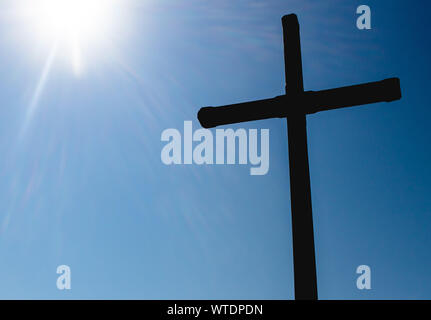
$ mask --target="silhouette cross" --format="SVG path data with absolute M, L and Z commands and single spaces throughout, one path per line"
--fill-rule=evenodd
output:
M 375 82 L 320 91 L 304 91 L 303 84 L 302 65 L 298 19 L 295 13 L 282 17 L 283 32 L 286 88 L 286 94 L 273 98 L 217 107 L 206 107 L 199 109 L 198 118 L 203 128 L 210 128 L 222 125 L 272 118 L 287 118 L 290 182 L 292 222 L 295 300 L 317 300 L 317 286 L 314 241 L 307 140 L 306 115 L 322 111 L 379 102 L 390 102 L 401 98 L 400 82 L 397 77 Z

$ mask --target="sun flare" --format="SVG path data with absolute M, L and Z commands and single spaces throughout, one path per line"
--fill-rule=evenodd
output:
M 102 35 L 107 24 L 109 4 L 110 1 L 104 0 L 40 0 L 39 6 L 36 18 L 40 19 L 39 23 L 42 31 L 48 36 L 59 37 L 67 37 L 90 38 Z
M 83 55 L 86 55 L 96 50 L 96 46 L 101 46 L 103 42 L 107 40 L 112 32 L 112 24 L 115 19 L 114 10 L 114 4 L 115 0 L 34 0 L 26 3 L 24 10 L 26 11 L 27 23 L 33 37 L 44 43 L 58 47 L 58 52 L 62 52 L 70 58 L 74 69 L 75 73 L 79 74 L 82 70 Z

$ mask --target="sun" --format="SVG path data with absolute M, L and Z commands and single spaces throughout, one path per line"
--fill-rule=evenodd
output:
M 77 74 L 82 71 L 82 65 L 83 55 L 91 53 L 96 50 L 97 45 L 101 46 L 109 38 L 113 31 L 112 26 L 115 19 L 115 0 L 34 0 L 26 2 L 25 8 L 27 20 L 27 24 L 33 36 L 44 43 L 56 46 L 58 52 L 63 52 L 63 56 L 68 55 L 71 59 L 74 69 Z
M 40 31 L 51 37 L 59 38 L 64 38 L 77 37 L 83 40 L 82 38 L 93 38 L 102 35 L 105 30 L 104 29 L 108 24 L 110 4 L 113 1 L 105 0 L 38 0 L 34 18 L 39 19 Z

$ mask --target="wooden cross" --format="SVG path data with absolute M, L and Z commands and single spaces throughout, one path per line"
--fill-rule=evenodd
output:
M 282 17 L 283 32 L 286 88 L 286 94 L 273 98 L 218 107 L 206 107 L 199 109 L 198 118 L 203 128 L 211 128 L 216 126 L 263 119 L 276 118 L 287 118 L 290 182 L 292 222 L 295 299 L 300 300 L 317 300 L 317 287 L 314 240 L 307 141 L 306 115 L 322 111 L 379 102 L 390 102 L 401 98 L 400 82 L 398 78 L 392 78 L 376 82 L 321 91 L 304 91 L 303 84 L 302 65 L 298 19 L 295 13 Z

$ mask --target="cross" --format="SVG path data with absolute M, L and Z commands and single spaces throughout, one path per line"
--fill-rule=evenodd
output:
M 287 118 L 291 202 L 294 274 L 295 300 L 317 300 L 317 285 L 312 212 L 307 140 L 306 115 L 318 112 L 340 108 L 380 102 L 390 102 L 402 98 L 399 78 L 392 78 L 375 82 L 320 91 L 304 91 L 303 85 L 302 64 L 298 18 L 294 13 L 282 17 L 286 87 L 286 94 L 273 98 L 217 107 L 205 107 L 200 109 L 198 113 L 198 119 L 204 128 L 210 128 L 222 125 L 273 118 Z

